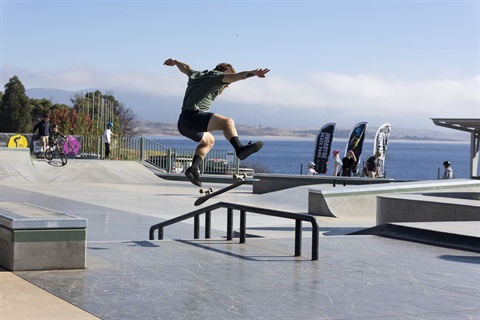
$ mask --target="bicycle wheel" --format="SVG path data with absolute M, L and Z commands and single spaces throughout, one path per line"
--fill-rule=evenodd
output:
M 63 166 L 67 164 L 67 157 L 65 153 L 61 152 L 60 154 L 60 158 Z
M 51 150 L 50 148 L 46 150 L 45 153 L 45 158 L 48 160 L 52 160 L 53 158 L 53 153 L 52 148 Z

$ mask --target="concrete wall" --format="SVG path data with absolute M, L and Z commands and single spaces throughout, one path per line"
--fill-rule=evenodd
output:
M 336 186 L 340 187 L 358 185 L 368 185 L 372 184 L 375 185 L 389 183 L 396 180 L 390 179 L 377 179 L 354 177 L 341 177 L 318 175 L 314 176 L 306 175 L 276 174 L 255 174 L 254 178 L 261 180 L 253 183 L 253 194 L 261 194 L 307 185 L 328 185 L 332 187 Z
M 316 188 L 309 189 L 308 204 L 308 213 L 310 214 L 330 217 L 345 218 L 364 218 L 375 219 L 377 210 L 377 196 L 402 193 L 407 193 L 430 192 L 434 193 L 443 192 L 474 192 L 478 193 L 480 189 L 480 182 L 477 180 L 470 180 L 454 179 L 452 180 L 442 180 L 394 183 L 377 185 L 369 185 L 331 188 L 325 189 Z
M 449 193 L 445 193 L 443 198 L 440 193 L 436 193 L 436 196 L 429 196 L 421 194 L 405 194 L 382 196 L 377 196 L 377 203 L 376 224 L 380 225 L 393 222 L 427 222 L 450 221 L 480 221 L 480 201 L 468 199 L 472 196 L 469 192 L 463 193 L 464 199 L 457 197 L 450 197 Z
M 14 271 L 84 268 L 86 267 L 86 234 L 87 220 L 61 213 L 48 210 L 24 203 L 8 202 L 0 202 L 0 266 L 6 269 Z
M 0 266 L 8 270 L 14 271 L 37 270 L 66 269 L 86 268 L 86 229 L 73 229 L 13 230 L 0 226 Z

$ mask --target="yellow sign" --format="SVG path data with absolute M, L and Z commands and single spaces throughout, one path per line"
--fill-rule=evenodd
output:
M 8 147 L 11 148 L 28 148 L 28 142 L 26 138 L 22 135 L 18 134 L 11 137 L 10 138 L 8 143 Z

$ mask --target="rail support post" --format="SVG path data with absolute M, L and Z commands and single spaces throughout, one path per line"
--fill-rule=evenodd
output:
M 227 210 L 227 240 L 231 241 L 233 238 L 233 209 L 229 208 Z
M 200 228 L 199 215 L 195 215 L 194 218 L 194 239 L 199 239 Z
M 211 211 L 206 211 L 205 216 L 205 237 L 206 239 L 210 239 L 211 237 Z
M 301 256 L 302 236 L 302 220 L 298 219 L 295 219 L 295 256 Z
M 246 241 L 246 212 L 243 210 L 241 210 L 240 213 L 240 243 L 245 243 Z

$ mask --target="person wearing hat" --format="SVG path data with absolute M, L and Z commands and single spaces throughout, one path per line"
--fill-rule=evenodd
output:
M 452 166 L 451 168 L 451 163 L 448 161 L 444 161 L 443 164 L 445 170 L 444 171 L 443 179 L 452 179 L 454 178 L 453 171 Z
M 40 139 L 41 140 L 43 149 L 42 152 L 45 152 L 47 148 L 48 144 L 48 139 L 52 131 L 49 120 L 49 115 L 45 113 L 43 120 L 36 124 L 32 131 L 32 135 L 33 134 L 38 130 Z
M 113 128 L 113 124 L 112 122 L 108 122 L 106 126 L 106 128 L 104 132 L 104 136 L 105 154 L 105 158 L 108 158 L 110 155 L 110 151 L 111 137 L 116 135 L 111 131 L 111 128 Z
M 381 152 L 380 151 L 376 151 L 376 153 L 372 156 L 368 158 L 365 164 L 366 173 L 369 178 L 376 178 L 378 175 L 378 168 L 377 159 L 381 156 Z
M 304 173 L 307 175 L 317 175 L 318 173 L 315 169 L 315 164 L 314 162 L 310 162 L 308 166 L 307 171 Z
M 340 156 L 340 151 L 338 150 L 334 150 L 333 153 L 334 166 L 333 171 L 333 176 L 337 176 L 338 175 L 340 170 L 338 169 L 340 168 L 342 164 L 342 159 L 341 161 L 339 154 Z
M 59 127 L 57 124 L 53 124 L 52 127 L 52 131 L 49 136 L 48 140 L 49 144 L 49 146 L 51 149 L 58 144 L 58 138 L 59 136 L 63 138 L 66 142 L 68 138 L 59 131 Z

